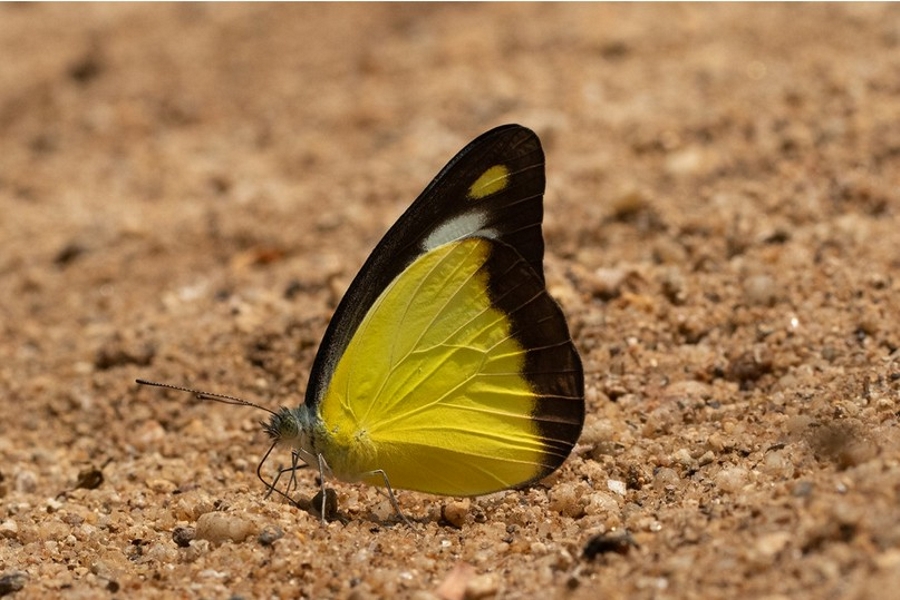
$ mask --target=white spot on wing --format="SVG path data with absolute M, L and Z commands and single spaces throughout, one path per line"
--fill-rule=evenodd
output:
M 481 212 L 472 211 L 457 216 L 441 224 L 431 232 L 423 242 L 423 251 L 429 251 L 444 244 L 461 239 L 476 236 L 497 239 L 500 233 L 493 229 L 485 228 L 485 217 Z

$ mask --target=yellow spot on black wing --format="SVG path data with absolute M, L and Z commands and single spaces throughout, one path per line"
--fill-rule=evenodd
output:
M 475 200 L 479 200 L 502 190 L 508 186 L 510 173 L 508 168 L 502 164 L 489 167 L 470 187 L 468 193 L 469 198 Z

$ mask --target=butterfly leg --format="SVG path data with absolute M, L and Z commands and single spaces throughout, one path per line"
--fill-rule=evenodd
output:
M 277 492 L 292 503 L 296 505 L 296 501 L 292 500 L 289 495 L 291 491 L 298 489 L 298 482 L 296 474 L 298 469 L 307 467 L 307 464 L 299 464 L 301 457 L 296 451 L 292 453 L 292 463 L 290 467 L 280 468 L 274 480 L 270 483 L 266 482 L 267 491 L 264 497 L 267 500 L 273 492 Z M 286 487 L 284 493 L 276 488 L 283 474 L 290 472 L 290 479 Z
M 288 495 L 292 489 L 296 489 L 297 485 L 296 473 L 297 469 L 307 466 L 298 464 L 302 457 L 298 452 L 292 450 L 292 460 L 290 468 L 280 468 L 273 481 L 269 482 L 263 477 L 262 470 L 263 465 L 277 444 L 273 444 L 265 454 L 259 463 L 257 469 L 257 477 L 263 482 L 267 489 L 264 499 L 268 499 L 274 491 L 278 493 L 291 503 L 296 506 L 297 502 Z M 281 477 L 289 470 L 292 474 L 285 493 L 276 488 Z
M 291 477 L 287 488 L 288 492 L 298 489 L 298 483 L 296 475 L 296 471 L 300 468 L 303 468 L 307 466 L 306 464 L 298 465 L 298 463 L 301 459 L 300 454 L 296 450 L 292 450 L 292 456 Z
M 383 469 L 379 469 L 371 472 L 370 474 L 376 474 L 381 475 L 391 503 L 399 518 L 408 526 L 412 526 L 412 522 L 406 517 L 400 508 L 393 491 L 386 473 Z
M 323 456 L 320 452 L 317 456 L 319 471 L 321 501 L 320 510 L 320 517 L 322 525 L 326 524 L 327 510 L 327 502 L 328 496 L 326 492 L 325 479 L 324 473 L 326 464 Z

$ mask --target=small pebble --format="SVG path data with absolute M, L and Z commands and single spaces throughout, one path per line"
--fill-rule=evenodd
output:
M 743 288 L 745 301 L 750 305 L 766 306 L 770 306 L 774 304 L 777 298 L 777 287 L 773 278 L 768 275 L 755 275 L 747 278 L 744 282 Z
M 588 502 L 584 509 L 584 513 L 588 515 L 614 515 L 619 512 L 620 506 L 616 496 L 602 492 L 593 492 L 588 498 Z
M 621 531 L 597 535 L 588 540 L 583 550 L 584 557 L 590 560 L 595 558 L 600 555 L 610 553 L 627 554 L 632 547 L 637 547 L 636 543 L 627 531 Z
M 463 562 L 458 562 L 437 587 L 435 591 L 437 596 L 445 600 L 462 600 L 468 587 L 468 583 L 475 577 L 475 568 L 470 564 Z
M 37 477 L 34 472 L 27 470 L 23 470 L 18 473 L 15 478 L 14 488 L 17 492 L 25 494 L 30 494 L 35 492 L 37 488 Z
M 687 449 L 681 448 L 672 455 L 672 460 L 676 463 L 681 465 L 686 468 L 695 469 L 697 461 L 692 457 Z
M 747 484 L 749 474 L 746 468 L 733 466 L 724 468 L 715 476 L 715 484 L 721 489 L 726 492 L 734 493 L 739 491 Z
M 188 527 L 176 527 L 173 532 L 173 540 L 177 546 L 184 548 L 189 546 L 191 541 L 196 537 L 196 532 L 194 528 Z
M 442 508 L 442 517 L 444 521 L 457 528 L 461 528 L 465 523 L 470 510 L 471 503 L 469 499 L 464 499 L 446 503 Z
M 279 526 L 265 526 L 256 539 L 262 546 L 272 546 L 274 542 L 284 537 L 284 532 Z
M 564 516 L 574 518 L 578 518 L 585 514 L 585 508 L 587 504 L 586 487 L 581 484 L 565 482 L 557 485 L 551 490 L 549 505 L 550 509 Z
M 102 471 L 94 467 L 90 467 L 79 472 L 75 486 L 76 489 L 97 489 L 104 481 L 104 477 Z
M 217 545 L 226 541 L 242 542 L 253 533 L 253 527 L 251 523 L 232 514 L 220 512 L 210 512 L 201 515 L 196 524 L 196 538 L 207 540 Z
M 165 479 L 152 479 L 147 481 L 147 486 L 155 492 L 166 494 L 171 494 L 177 489 L 177 485 L 173 482 Z
M 465 588 L 464 600 L 478 600 L 494 596 L 498 593 L 498 583 L 496 577 L 490 573 L 476 576 L 469 580 Z
M 793 476 L 794 471 L 794 467 L 792 463 L 788 458 L 783 451 L 772 451 L 767 453 L 761 466 L 762 470 L 767 474 L 787 479 Z
M 0 575 L 0 596 L 3 596 L 22 590 L 28 578 L 27 574 L 23 572 L 13 572 Z
M 600 299 L 607 300 L 614 298 L 620 295 L 622 291 L 622 287 L 628 275 L 628 271 L 620 268 L 600 268 L 595 271 L 589 281 L 592 294 Z
M 653 485 L 658 489 L 665 489 L 671 487 L 672 489 L 676 489 L 681 486 L 681 482 L 677 472 L 673 469 L 666 467 L 661 467 L 654 474 Z
M 0 523 L 0 537 L 13 539 L 17 537 L 19 531 L 18 524 L 13 519 L 8 519 Z
M 755 548 L 758 555 L 758 559 L 765 564 L 769 564 L 788 544 L 793 537 L 795 533 L 785 531 L 781 532 L 775 532 L 764 534 L 756 541 Z
M 609 206 L 615 219 L 621 221 L 626 221 L 632 218 L 637 214 L 650 208 L 650 201 L 646 194 L 636 187 L 628 186 L 623 188 L 621 192 L 610 199 Z
M 671 175 L 684 177 L 694 175 L 708 167 L 709 160 L 699 148 L 684 148 L 671 153 L 666 159 L 664 167 L 667 173 Z
M 607 481 L 607 487 L 609 491 L 613 492 L 622 496 L 626 495 L 626 483 L 623 481 L 611 479 Z

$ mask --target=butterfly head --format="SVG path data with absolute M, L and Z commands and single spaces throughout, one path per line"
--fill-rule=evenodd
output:
M 310 455 L 314 454 L 311 437 L 312 427 L 312 417 L 305 404 L 292 409 L 283 407 L 271 415 L 268 421 L 262 423 L 264 430 L 272 441 L 273 445 L 284 445 L 306 452 Z

